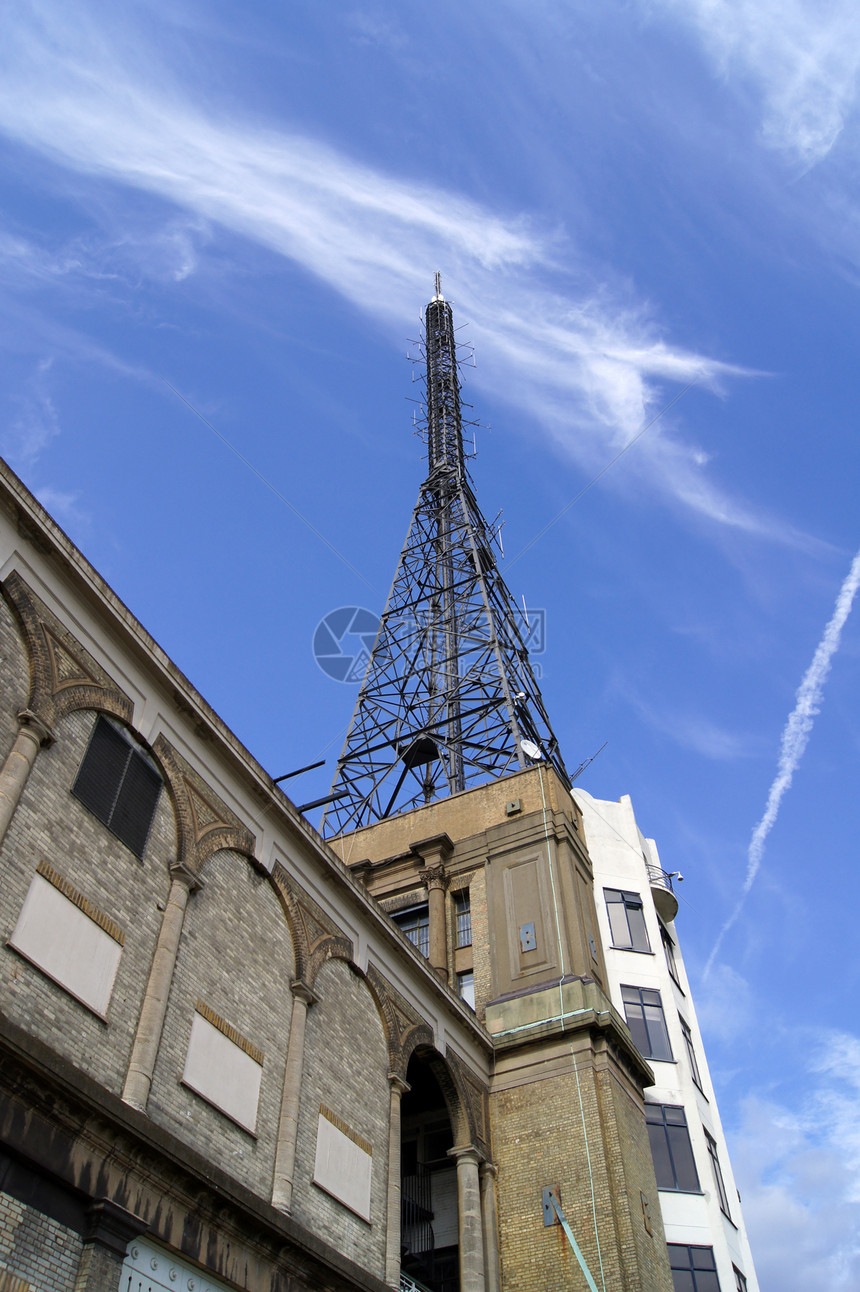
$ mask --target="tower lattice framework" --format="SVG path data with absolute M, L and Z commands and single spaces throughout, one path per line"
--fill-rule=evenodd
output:
M 424 354 L 426 365 L 425 413 L 429 471 L 421 489 L 334 779 L 322 829 L 329 835 L 346 832 L 545 760 L 553 764 L 566 784 L 570 784 L 528 655 L 518 610 L 496 565 L 493 534 L 478 505 L 465 463 L 459 376 L 451 305 L 441 296 L 438 274 L 435 295 L 426 308 Z

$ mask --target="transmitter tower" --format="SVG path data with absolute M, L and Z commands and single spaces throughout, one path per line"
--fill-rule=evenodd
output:
M 335 776 L 322 829 L 328 835 L 342 834 L 541 762 L 551 764 L 567 787 L 570 783 L 529 659 L 518 610 L 496 564 L 495 537 L 476 500 L 464 453 L 459 370 L 451 304 L 443 298 L 438 273 L 435 294 L 425 309 L 424 362 L 424 412 L 428 465 Z

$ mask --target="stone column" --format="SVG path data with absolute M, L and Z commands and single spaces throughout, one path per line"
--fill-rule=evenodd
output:
M 418 874 L 428 891 L 429 937 L 429 963 L 445 983 L 448 979 L 447 941 L 445 907 L 445 892 L 448 881 L 444 864 L 454 851 L 454 845 L 446 832 L 411 844 L 410 851 L 423 862 L 423 868 L 419 869 Z
M 129 1242 L 148 1229 L 146 1222 L 107 1199 L 101 1199 L 90 1205 L 87 1214 L 87 1227 L 84 1237 L 84 1243 L 74 1286 L 74 1292 L 115 1292 L 119 1285 L 121 1269 Z
M 498 1227 L 496 1193 L 496 1181 L 497 1169 L 492 1163 L 484 1161 L 480 1167 L 480 1181 L 486 1285 L 486 1292 L 500 1292 L 501 1284 L 498 1239 Z
M 203 886 L 201 880 L 183 867 L 171 868 L 172 880 L 136 1032 L 122 1097 L 125 1102 L 143 1112 L 146 1108 L 163 1027 L 188 898 L 190 894 Z
M 484 1259 L 484 1245 L 479 1177 L 480 1154 L 473 1146 L 451 1149 L 448 1154 L 456 1159 L 458 1194 L 458 1225 L 461 1292 L 485 1292 Z
M 389 1073 L 390 1092 L 388 1179 L 385 1279 L 391 1287 L 400 1288 L 401 1248 L 401 1096 L 410 1090 L 410 1086 L 395 1073 Z
M 419 874 L 428 891 L 429 935 L 429 963 L 443 981 L 448 982 L 447 943 L 445 907 L 445 892 L 449 883 L 444 867 L 440 864 L 420 869 Z
M 289 1213 L 291 1206 L 295 1161 L 307 1010 L 318 998 L 304 982 L 296 980 L 290 986 L 294 999 L 291 1018 L 273 1178 L 272 1205 L 282 1211 Z
M 4 838 L 32 769 L 39 749 L 53 744 L 54 736 L 49 727 L 30 710 L 23 710 L 18 715 L 19 731 L 14 744 L 0 771 L 0 844 Z

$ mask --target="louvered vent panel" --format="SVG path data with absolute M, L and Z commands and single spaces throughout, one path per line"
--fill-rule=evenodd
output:
M 142 857 L 161 787 L 161 778 L 144 755 L 133 748 L 130 742 L 114 725 L 99 717 L 72 791 L 112 832 L 138 856 Z
M 122 780 L 132 752 L 131 746 L 111 724 L 99 717 L 72 791 L 104 824 L 109 825 Z
M 132 752 L 110 821 L 110 827 L 127 846 L 140 857 L 142 856 L 154 814 L 161 786 L 160 778 L 139 753 Z

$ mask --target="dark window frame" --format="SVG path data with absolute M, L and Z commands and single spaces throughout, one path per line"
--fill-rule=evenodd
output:
M 683 988 L 680 979 L 677 963 L 675 956 L 675 942 L 661 922 L 660 927 L 661 941 L 663 945 L 665 958 L 670 976 L 678 988 L 683 994 Z
M 95 723 L 71 789 L 72 795 L 142 861 L 154 820 L 163 783 L 163 779 L 155 763 L 126 729 L 100 714 Z
M 732 1221 L 726 1188 L 718 1155 L 718 1147 L 716 1141 L 709 1132 L 705 1130 L 706 1143 L 719 1200 L 721 1210 L 728 1220 Z
M 474 969 L 457 972 L 456 978 L 457 982 L 457 991 L 459 996 L 470 1009 L 475 1010 L 475 994 Z
M 693 1082 L 704 1096 L 703 1083 L 698 1065 L 691 1028 L 684 1018 L 679 1013 L 679 1021 L 686 1050 Z
M 651 947 L 644 915 L 644 905 L 640 894 L 632 891 L 603 888 L 613 948 L 644 953 L 651 953 Z
M 643 1057 L 661 1062 L 674 1062 L 661 994 L 657 989 L 622 984 L 621 991 L 626 1020 L 636 1045 Z
M 470 892 L 466 889 L 454 894 L 456 930 L 455 945 L 457 949 L 472 946 L 472 934 Z
M 400 930 L 425 958 L 429 958 L 429 902 L 414 904 L 400 911 L 391 913 L 390 917 Z
M 732 1266 L 736 1281 L 736 1292 L 748 1292 L 748 1286 L 746 1276 L 733 1264 Z
M 657 1103 L 646 1103 L 646 1122 L 658 1189 L 664 1191 L 702 1194 L 700 1183 L 685 1113 L 682 1106 Z
M 720 1292 L 720 1288 L 712 1246 L 668 1243 L 670 1266 L 676 1288 L 680 1287 L 674 1277 L 675 1273 L 680 1273 L 688 1276 L 680 1286 L 692 1292 Z

